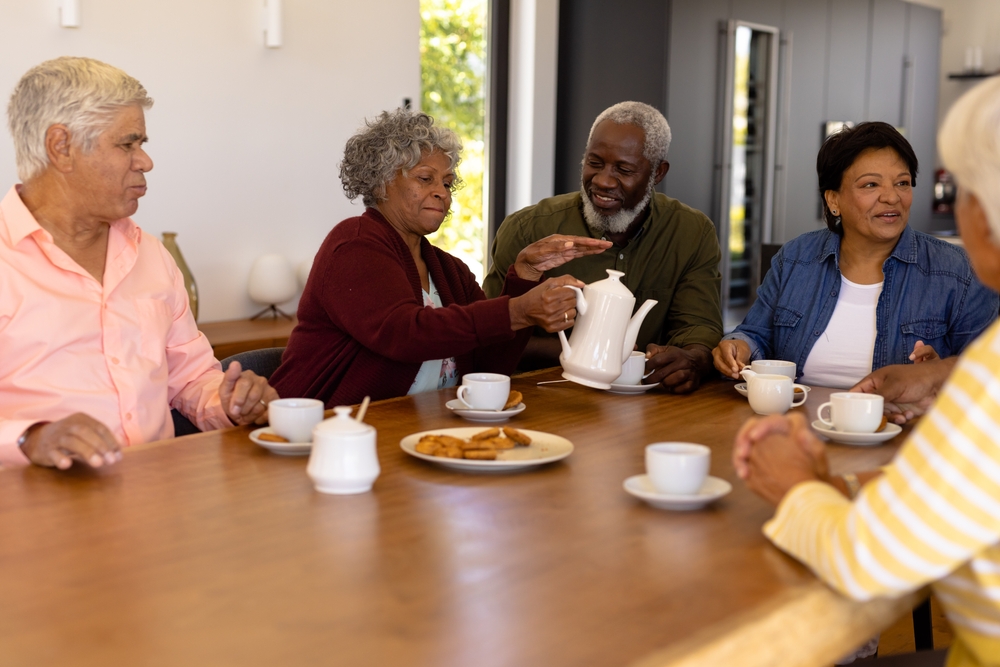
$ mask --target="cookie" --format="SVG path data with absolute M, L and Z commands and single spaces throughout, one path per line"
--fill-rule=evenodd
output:
M 511 409 L 519 405 L 522 401 L 522 394 L 518 391 L 513 390 L 509 392 L 507 401 L 504 406 L 503 410 Z

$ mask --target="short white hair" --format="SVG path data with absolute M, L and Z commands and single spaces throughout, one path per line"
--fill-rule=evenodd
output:
M 22 182 L 30 180 L 46 169 L 49 163 L 45 142 L 46 131 L 54 124 L 63 124 L 68 128 L 72 142 L 86 152 L 92 150 L 97 139 L 110 124 L 116 112 L 125 107 L 136 105 L 148 110 L 154 102 L 139 81 L 117 68 L 91 58 L 61 57 L 40 64 L 27 72 L 17 84 L 8 104 L 8 126 L 14 142 L 18 175 Z
M 668 123 L 664 116 L 656 108 L 644 103 L 633 101 L 627 101 L 613 105 L 598 115 L 592 126 L 588 139 L 589 144 L 595 130 L 602 121 L 609 120 L 620 125 L 633 125 L 643 129 L 645 138 L 643 155 L 651 164 L 655 170 L 661 162 L 666 161 L 671 139 L 671 131 Z
M 995 240 L 1000 240 L 1000 78 L 991 78 L 981 83 L 963 95 L 951 108 L 947 114 L 938 135 L 938 151 L 944 165 L 954 176 L 960 187 L 975 195 L 985 213 Z

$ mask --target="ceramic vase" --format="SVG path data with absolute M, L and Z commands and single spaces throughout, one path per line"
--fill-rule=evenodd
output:
M 188 296 L 190 309 L 195 320 L 198 318 L 198 292 L 195 280 L 177 244 L 176 239 L 177 234 L 172 232 L 163 232 L 163 244 L 175 261 L 184 279 L 184 283 Z

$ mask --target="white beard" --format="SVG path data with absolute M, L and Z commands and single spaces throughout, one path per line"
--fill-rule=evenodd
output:
M 584 187 L 581 183 L 581 192 L 583 204 L 583 212 L 586 223 L 596 233 L 604 234 L 608 233 L 617 234 L 625 232 L 629 227 L 644 210 L 653 196 L 655 185 L 652 175 L 649 180 L 645 196 L 634 208 L 621 210 L 617 213 L 610 215 L 606 215 L 595 207 Z

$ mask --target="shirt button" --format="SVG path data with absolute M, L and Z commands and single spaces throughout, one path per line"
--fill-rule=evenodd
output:
M 131 421 L 132 417 L 132 413 L 127 413 L 126 416 L 126 420 L 127 420 Z
M 112 357 L 111 360 L 113 364 L 118 365 L 119 363 L 119 359 L 115 357 Z
M 620 254 L 619 257 L 619 259 L 624 259 L 624 255 L 622 254 Z
M 820 331 L 814 331 L 814 336 L 818 336 L 822 334 L 821 333 Z

